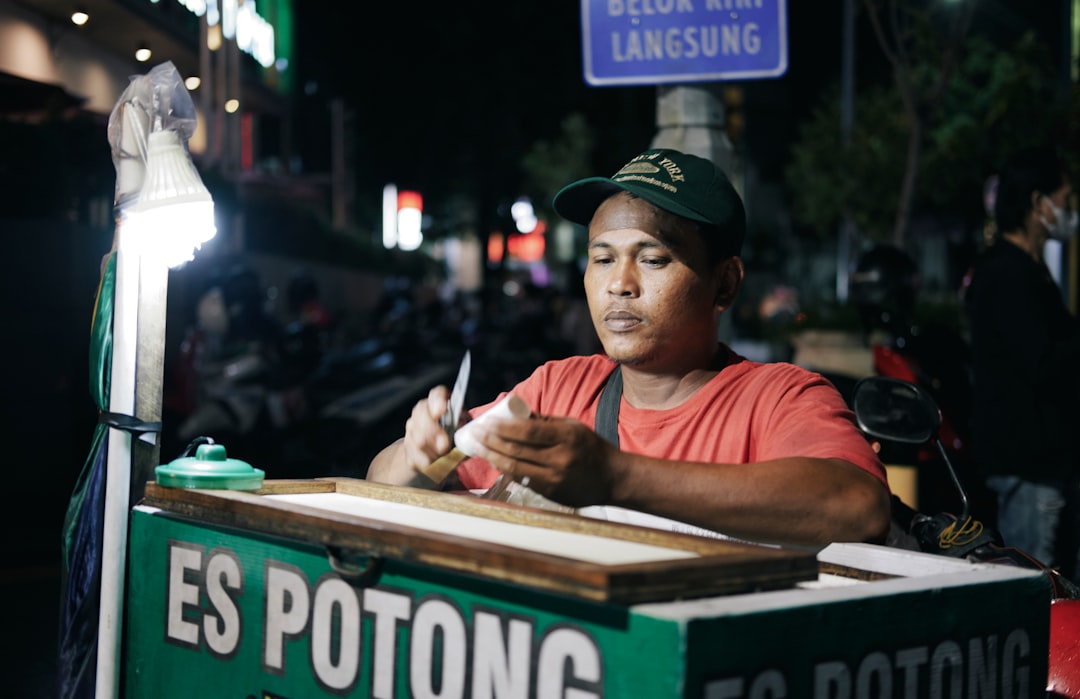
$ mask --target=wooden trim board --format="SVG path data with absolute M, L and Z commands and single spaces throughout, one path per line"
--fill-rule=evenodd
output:
M 600 602 L 627 604 L 786 588 L 818 576 L 818 564 L 813 552 L 760 546 L 677 533 L 484 500 L 475 497 L 391 486 L 346 477 L 305 480 L 267 480 L 259 491 L 200 490 L 163 487 L 149 482 L 143 504 L 212 524 L 245 529 L 348 552 L 358 557 L 408 562 Z M 454 534 L 454 529 L 467 519 L 495 532 L 501 529 L 510 536 L 502 539 Z M 551 537 L 513 536 L 522 526 L 549 530 Z M 304 495 L 333 494 L 327 507 L 316 506 Z M 342 507 L 340 495 L 356 498 L 356 507 Z M 415 525 L 401 515 L 416 507 Z M 529 545 L 523 540 L 544 541 L 544 545 Z M 385 512 L 395 512 L 394 519 L 386 519 Z M 597 561 L 602 557 L 616 562 Z

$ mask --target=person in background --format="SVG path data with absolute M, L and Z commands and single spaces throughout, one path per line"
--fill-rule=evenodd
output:
M 982 252 L 972 267 L 965 300 L 970 326 L 973 361 L 973 444 L 976 464 L 997 496 L 997 527 L 1005 544 L 1021 549 L 1049 567 L 1059 567 L 1065 576 L 1075 576 L 1075 532 L 1062 528 L 1066 507 L 1075 505 L 1080 444 L 1073 433 L 1080 421 L 1080 331 L 1042 256 L 1047 239 L 1067 239 L 1075 233 L 1078 218 L 1070 203 L 1072 188 L 1062 161 L 1051 148 L 1036 148 L 1017 153 L 1000 171 L 994 209 L 996 240 Z
M 195 322 L 187 330 L 176 359 L 170 368 L 169 393 L 163 397 L 163 409 L 169 416 L 164 425 L 169 433 L 164 440 L 178 448 L 198 436 L 210 436 L 242 451 L 244 440 L 258 441 L 258 425 L 268 393 L 282 385 L 282 328 L 266 310 L 264 287 L 258 272 L 240 261 L 228 266 L 223 273 L 213 275 L 207 282 L 197 301 Z
M 838 391 L 820 375 L 790 364 L 752 362 L 718 340 L 720 315 L 731 307 L 744 279 L 740 253 L 746 228 L 743 202 L 722 170 L 706 159 L 662 148 L 640 153 L 611 177 L 592 177 L 566 185 L 554 198 L 555 211 L 570 221 L 588 226 L 588 260 L 584 275 L 591 317 L 606 353 L 548 361 L 512 390 L 531 407 L 531 417 L 478 421 L 476 453 L 457 468 L 460 485 L 471 490 L 491 487 L 501 473 L 565 507 L 600 508 L 607 519 L 717 535 L 766 544 L 821 546 L 834 541 L 882 541 L 890 525 L 890 494 L 883 467 Z M 404 485 L 453 445 L 439 421 L 448 407 L 448 388 L 439 385 L 414 407 L 403 437 L 379 453 L 368 468 L 367 479 Z M 494 402 L 471 411 L 471 418 L 481 416 Z
M 308 269 L 298 268 L 290 275 L 287 287 L 286 298 L 289 319 L 282 332 L 281 352 L 289 383 L 301 383 L 317 369 L 329 351 L 334 348 L 334 319 L 322 301 L 320 287 L 314 275 Z
M 287 300 L 290 322 L 315 329 L 320 332 L 328 333 L 332 330 L 333 322 L 333 317 L 322 301 L 319 283 L 313 273 L 304 268 L 297 268 L 290 276 L 287 288 Z

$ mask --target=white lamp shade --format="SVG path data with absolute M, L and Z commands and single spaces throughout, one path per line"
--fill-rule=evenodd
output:
M 139 227 L 141 244 L 144 254 L 163 255 L 170 266 L 176 266 L 192 259 L 194 251 L 216 234 L 212 197 L 202 181 L 185 147 L 176 131 L 165 130 L 151 133 L 148 139 L 146 173 L 138 198 L 130 210 L 130 225 Z

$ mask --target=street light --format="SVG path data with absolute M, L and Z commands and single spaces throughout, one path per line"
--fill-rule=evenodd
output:
M 423 234 L 421 229 L 422 221 L 422 197 L 419 192 L 411 191 L 399 191 L 398 196 L 397 221 L 397 229 L 398 247 L 403 250 L 410 251 L 418 249 L 423 241 Z
M 212 200 L 191 160 L 185 143 L 195 128 L 195 109 L 177 70 L 169 61 L 132 80 L 110 117 L 108 133 L 117 171 L 116 277 L 112 316 L 112 360 L 109 384 L 109 413 L 146 423 L 161 420 L 161 373 L 164 361 L 164 336 L 168 269 L 192 259 L 193 252 L 216 234 Z M 114 426 L 108 432 L 104 508 L 101 537 L 101 567 L 96 675 L 96 697 L 116 697 L 118 692 L 127 542 L 127 520 L 132 486 L 142 486 L 148 461 L 157 461 L 158 447 L 155 433 L 140 435 L 148 443 L 135 449 L 132 433 Z

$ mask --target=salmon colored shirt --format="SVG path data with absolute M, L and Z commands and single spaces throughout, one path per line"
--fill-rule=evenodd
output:
M 659 458 L 721 464 L 750 463 L 788 457 L 836 458 L 846 460 L 866 471 L 888 486 L 884 467 L 855 422 L 853 414 L 838 391 L 820 375 L 789 363 L 760 363 L 743 358 L 721 344 L 721 350 L 729 353 L 729 364 L 687 401 L 671 410 L 636 409 L 623 398 L 620 405 L 618 431 L 621 450 Z M 615 363 L 604 355 L 575 356 L 547 362 L 512 390 L 538 414 L 575 418 L 594 428 L 599 397 Z M 470 489 L 490 488 L 499 473 L 485 460 L 470 457 L 456 470 L 463 486 Z M 473 418 L 488 410 L 499 399 L 469 412 Z

